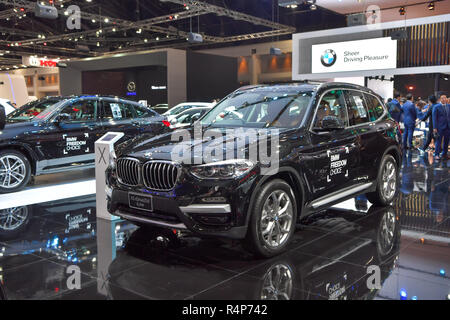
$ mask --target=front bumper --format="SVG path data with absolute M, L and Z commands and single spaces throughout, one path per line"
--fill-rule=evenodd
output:
M 243 239 L 248 231 L 246 226 L 240 226 L 236 224 L 232 204 L 193 204 L 185 200 L 180 202 L 173 198 L 161 195 L 151 195 L 153 204 L 153 211 L 149 212 L 129 207 L 128 200 L 128 196 L 129 190 L 125 190 L 114 188 L 108 198 L 108 209 L 111 214 L 115 215 L 127 220 L 141 224 L 145 224 L 178 230 L 187 230 L 202 236 L 216 236 L 234 239 Z M 142 192 L 143 196 L 148 194 Z

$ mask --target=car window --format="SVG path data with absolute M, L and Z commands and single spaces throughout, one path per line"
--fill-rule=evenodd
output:
M 181 105 L 183 106 L 178 106 L 168 111 L 169 115 L 175 115 L 179 114 L 184 111 L 188 109 L 195 107 L 191 105 Z
M 115 120 L 125 120 L 133 118 L 132 108 L 131 105 L 115 101 L 104 101 L 104 119 Z
M 381 117 L 384 113 L 384 108 L 378 98 L 370 94 L 364 94 L 365 96 L 369 114 L 370 120 L 371 121 L 375 121 Z
M 321 128 L 323 119 L 329 116 L 334 116 L 340 119 L 346 125 L 348 125 L 347 111 L 346 108 L 345 96 L 342 90 L 333 90 L 326 93 L 321 100 L 318 107 L 314 124 L 314 128 Z
M 48 99 L 46 100 L 42 100 L 34 101 L 24 105 L 13 112 L 8 116 L 8 121 L 11 122 L 29 121 L 35 118 L 42 119 L 49 115 L 53 111 L 54 111 L 51 107 L 57 104 L 58 100 Z
M 233 127 L 238 126 L 266 128 L 272 127 L 285 128 L 294 128 L 299 126 L 303 120 L 312 97 L 312 92 L 291 93 L 279 91 L 263 90 L 245 92 L 237 92 L 227 98 L 213 108 L 201 121 L 203 125 L 218 127 Z
M 97 117 L 97 104 L 98 104 L 96 100 L 81 100 L 70 104 L 66 106 L 61 110 L 60 115 L 65 115 L 67 118 L 66 122 L 70 122 L 72 123 L 77 122 L 81 122 L 96 121 Z
M 358 125 L 369 122 L 369 116 L 365 104 L 364 95 L 362 92 L 351 90 L 347 91 L 347 99 L 348 113 L 350 126 Z
M 158 114 L 150 109 L 140 105 L 133 105 L 134 109 L 136 113 L 137 117 L 141 118 L 157 116 Z
M 178 123 L 184 123 L 182 124 L 189 123 L 190 123 L 192 118 L 193 118 L 196 116 L 200 117 L 204 114 L 206 110 L 195 109 L 197 110 L 192 110 L 186 111 L 181 114 L 177 118 Z

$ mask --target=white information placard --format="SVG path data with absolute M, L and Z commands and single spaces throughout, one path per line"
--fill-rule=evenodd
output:
M 323 73 L 342 72 L 368 70 L 387 69 L 395 69 L 397 66 L 397 40 L 393 40 L 389 37 L 384 38 L 377 38 L 373 39 L 332 43 L 316 45 L 312 45 L 312 73 Z

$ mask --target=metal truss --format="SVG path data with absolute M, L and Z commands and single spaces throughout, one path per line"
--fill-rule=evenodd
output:
M 187 38 L 190 33 L 174 28 L 173 26 L 167 27 L 157 26 L 163 24 L 207 14 L 215 14 L 219 16 L 224 16 L 238 20 L 273 29 L 268 31 L 225 37 L 219 37 L 202 34 L 205 43 L 222 43 L 248 40 L 272 37 L 294 33 L 297 28 L 225 8 L 200 1 L 186 0 L 159 0 L 182 5 L 186 8 L 179 12 L 135 22 L 82 11 L 80 19 L 99 22 L 102 28 L 63 34 L 48 35 L 16 29 L 0 28 L 0 32 L 33 38 L 19 41 L 11 41 L 1 40 L 0 44 L 5 44 L 14 49 L 14 54 L 18 54 L 16 47 L 34 47 L 38 44 L 68 41 L 82 43 L 93 43 L 109 41 L 122 42 L 128 42 L 133 48 L 120 49 L 111 53 L 136 51 L 136 46 L 143 46 Z M 158 40 L 150 39 L 144 40 L 145 35 L 139 40 L 127 38 L 105 38 L 105 36 L 133 29 L 147 31 L 169 36 Z M 0 18 L 2 13 L 6 16 L 18 14 L 14 9 L 24 8 L 24 12 L 33 11 L 35 7 L 35 2 L 24 0 L 0 0 L 0 4 L 14 6 L 14 8 L 0 12 Z M 74 49 L 57 47 L 53 46 L 39 46 L 39 50 L 48 52 L 55 50 L 63 53 L 71 53 L 79 55 L 97 55 L 102 51 L 93 51 L 89 53 L 82 53 Z M 152 46 L 151 49 L 164 48 L 180 48 L 190 46 L 187 42 Z M 64 16 L 67 8 L 58 8 L 59 15 Z M 59 4 L 67 3 L 71 1 L 63 0 Z
M 23 30 L 19 29 L 3 27 L 0 26 L 0 33 L 4 33 L 10 35 L 16 35 L 32 37 L 36 37 L 41 33 L 36 32 Z
M 274 29 L 282 30 L 283 29 L 287 30 L 291 33 L 295 32 L 297 28 L 285 25 L 261 18 L 250 15 L 218 6 L 207 3 L 206 2 L 190 0 L 159 0 L 162 2 L 170 2 L 182 5 L 187 5 L 191 9 L 203 9 L 209 13 L 213 13 L 220 16 L 227 16 L 236 20 L 246 21 L 255 25 L 259 25 Z
M 14 16 L 17 15 L 17 12 L 12 9 L 6 9 L 8 10 L 1 11 L 0 14 L 0 19 L 6 19 Z

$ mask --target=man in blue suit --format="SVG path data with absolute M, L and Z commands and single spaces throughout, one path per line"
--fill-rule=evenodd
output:
M 412 143 L 416 122 L 418 115 L 418 111 L 416 107 L 413 102 L 413 96 L 410 92 L 406 97 L 407 101 L 403 104 L 402 109 L 402 113 L 404 114 L 403 123 L 404 121 L 405 130 L 403 138 L 403 144 L 405 151 L 409 148 L 412 149 L 413 147 Z
M 394 96 L 394 99 L 388 103 L 389 112 L 392 118 L 399 123 L 401 119 L 401 112 L 402 108 L 398 99 L 400 99 L 400 94 L 396 93 Z
M 433 110 L 433 116 L 432 114 L 433 122 L 434 132 L 436 136 L 435 159 L 439 160 L 447 157 L 448 149 L 450 134 L 450 107 L 448 103 L 447 95 L 441 95 L 439 102 Z
M 418 114 L 419 119 L 422 121 L 427 123 L 428 127 L 428 133 L 426 139 L 422 148 L 418 148 L 421 153 L 421 154 L 425 154 L 432 140 L 435 140 L 434 134 L 432 117 L 432 113 L 434 106 L 436 106 L 437 101 L 436 97 L 433 95 L 428 98 L 428 104 L 423 111 L 422 109 Z

